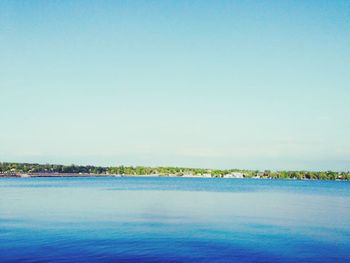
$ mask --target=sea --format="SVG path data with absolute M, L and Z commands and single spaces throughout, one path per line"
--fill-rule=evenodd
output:
M 0 262 L 350 262 L 350 182 L 340 181 L 308 181 L 286 180 L 242 179 L 155 177 L 57 177 L 53 178 L 0 178 Z

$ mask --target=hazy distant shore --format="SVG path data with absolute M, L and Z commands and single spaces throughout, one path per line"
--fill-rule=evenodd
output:
M 86 174 L 72 173 L 40 173 L 38 174 L 0 174 L 0 178 L 71 178 L 75 177 L 79 178 L 98 177 L 156 177 L 167 177 L 190 178 L 210 178 L 233 179 L 251 179 L 272 180 L 276 179 L 293 180 L 325 180 L 346 181 L 350 181 L 349 179 L 335 178 L 337 179 L 316 179 L 318 178 L 313 179 L 307 178 L 285 178 L 263 177 L 223 177 L 217 177 L 197 175 L 182 175 L 170 174 L 162 175 L 156 174 L 142 175 L 122 174 L 124 175 L 118 174 L 92 174 L 84 173 Z
M 49 164 L 25 163 L 18 163 L 0 162 L 0 177 L 88 177 L 118 177 L 122 176 L 145 177 L 176 177 L 199 178 L 243 178 L 266 179 L 285 179 L 308 180 L 350 180 L 350 172 L 320 171 L 276 171 L 266 170 L 262 171 L 256 170 L 228 169 L 224 170 L 218 169 L 194 168 L 180 167 L 159 167 L 129 166 L 121 166 L 107 167 L 87 165 L 71 165 Z

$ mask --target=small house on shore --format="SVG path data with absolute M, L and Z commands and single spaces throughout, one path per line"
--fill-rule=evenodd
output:
M 244 174 L 240 172 L 233 172 L 228 174 L 227 174 L 222 177 L 227 178 L 235 178 L 237 179 L 244 178 Z

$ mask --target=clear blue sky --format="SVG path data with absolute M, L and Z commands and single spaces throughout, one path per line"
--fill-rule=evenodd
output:
M 0 161 L 13 161 L 92 164 L 101 165 L 169 165 L 220 168 L 350 170 L 350 1 L 5 1 L 0 3 Z

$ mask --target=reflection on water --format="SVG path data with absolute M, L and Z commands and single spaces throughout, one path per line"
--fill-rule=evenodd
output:
M 225 262 L 289 262 L 302 261 L 325 262 L 350 262 L 350 182 L 314 181 L 236 180 L 186 178 L 123 178 L 54 178 L 0 179 L 0 262 L 16 261 L 89 262 L 133 261 L 152 262 L 218 261 Z

